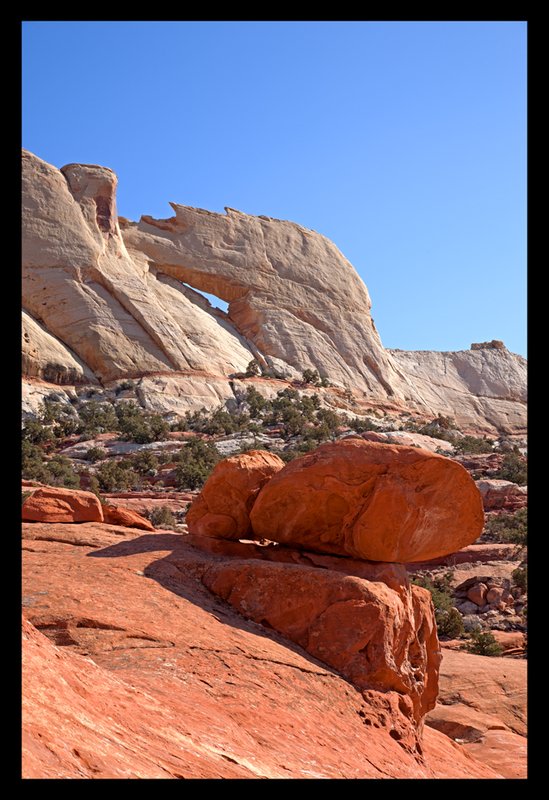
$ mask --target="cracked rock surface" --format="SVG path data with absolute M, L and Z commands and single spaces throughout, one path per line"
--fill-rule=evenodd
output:
M 24 583 L 23 748 L 25 777 L 188 777 L 298 777 L 499 777 L 499 773 L 477 761 L 442 733 L 417 725 L 408 689 L 368 684 L 368 688 L 323 653 L 306 651 L 309 643 L 280 624 L 275 610 L 267 608 L 264 625 L 257 622 L 253 607 L 239 588 L 246 575 L 255 570 L 255 584 L 266 586 L 265 575 L 310 575 L 330 604 L 331 596 L 350 586 L 352 603 L 368 594 L 377 610 L 387 609 L 386 596 L 392 596 L 395 612 L 402 616 L 408 589 L 396 565 L 358 563 L 356 576 L 333 557 L 304 553 L 278 548 L 159 532 L 153 534 L 101 523 L 66 524 L 24 523 Z M 227 602 L 206 587 L 220 582 L 241 598 Z M 297 590 L 282 583 L 280 596 Z

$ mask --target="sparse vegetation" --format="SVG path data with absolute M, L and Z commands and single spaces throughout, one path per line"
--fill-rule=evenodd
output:
M 439 635 L 453 638 L 463 635 L 464 631 L 463 620 L 460 613 L 454 607 L 454 602 L 451 589 L 452 573 L 447 571 L 443 576 L 438 577 L 433 580 L 427 577 L 414 577 L 411 582 L 430 591 L 435 611 L 435 618 Z
M 527 592 L 527 570 L 526 566 L 520 566 L 512 571 L 511 575 L 514 585 L 520 588 L 523 592 Z
M 161 529 L 176 530 L 176 518 L 168 506 L 162 506 L 152 510 L 149 515 L 149 519 L 156 529 Z
M 527 509 L 525 508 L 513 513 L 502 512 L 498 514 L 492 514 L 488 517 L 483 534 L 483 539 L 499 543 L 510 543 L 522 546 L 526 546 L 527 542 Z
M 94 446 L 94 447 L 88 449 L 85 455 L 86 460 L 94 463 L 107 457 L 107 453 L 103 448 Z
M 519 485 L 526 485 L 527 481 L 527 466 L 526 461 L 517 450 L 509 453 L 505 454 L 502 465 L 494 477 L 500 479 L 510 481 Z
M 252 359 L 247 366 L 245 373 L 245 377 L 256 377 L 261 375 L 261 367 L 259 363 L 256 359 Z
M 130 462 L 125 459 L 120 461 L 106 461 L 101 464 L 96 473 L 96 478 L 99 484 L 100 491 L 108 492 L 122 491 L 139 485 L 139 477 L 134 471 Z
M 311 384 L 315 386 L 321 386 L 321 379 L 319 374 L 316 369 L 305 369 L 302 374 L 302 382 L 307 384 Z
M 193 439 L 183 446 L 179 452 L 177 458 L 176 476 L 177 486 L 181 489 L 196 489 L 202 486 L 216 464 L 221 458 L 214 444 L 200 439 Z
M 487 656 L 500 656 L 504 650 L 490 631 L 481 631 L 471 633 L 471 640 L 467 646 L 467 649 L 470 653 Z

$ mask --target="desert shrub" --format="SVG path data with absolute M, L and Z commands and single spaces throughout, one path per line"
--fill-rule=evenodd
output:
M 154 413 L 144 412 L 139 406 L 132 402 L 120 403 L 116 406 L 116 415 L 118 423 L 118 429 L 125 440 L 132 441 L 140 444 L 144 444 L 165 439 L 170 429 L 170 425 L 158 414 Z
M 525 566 L 520 566 L 511 572 L 511 576 L 514 584 L 525 592 L 527 589 L 527 570 Z
M 45 444 L 54 440 L 54 435 L 52 429 L 46 426 L 39 419 L 28 419 L 25 424 L 22 430 L 22 435 L 23 441 L 29 442 L 33 444 Z
M 166 506 L 161 506 L 152 510 L 149 515 L 149 519 L 155 528 L 176 530 L 176 518 L 170 509 Z
M 80 406 L 78 413 L 80 420 L 80 427 L 79 432 L 88 437 L 93 437 L 99 433 L 119 431 L 117 415 L 113 406 L 108 403 L 101 403 L 94 400 L 90 400 Z
M 265 409 L 269 402 L 253 387 L 251 386 L 247 388 L 244 399 L 250 409 L 250 416 L 253 418 L 257 418 Z
M 462 616 L 456 608 L 451 608 L 447 611 L 435 612 L 437 624 L 437 628 L 439 635 L 446 636 L 450 638 L 457 638 L 463 635 L 465 630 Z
M 98 481 L 100 489 L 106 492 L 120 491 L 132 488 L 138 481 L 138 477 L 132 468 L 129 462 L 124 460 L 118 461 L 110 460 L 101 464 L 96 473 L 96 477 Z
M 319 386 L 323 387 L 324 388 L 332 386 L 332 385 L 328 379 L 325 375 L 321 375 L 320 377 Z
M 493 452 L 493 447 L 494 441 L 467 435 L 459 438 L 451 439 L 450 440 L 454 446 L 456 453 L 467 454 L 477 454 Z
M 93 493 L 100 497 L 100 485 L 99 481 L 95 475 L 91 475 L 89 479 L 89 486 L 88 491 Z
M 183 446 L 177 455 L 176 480 L 179 489 L 193 489 L 200 488 L 208 477 L 216 463 L 220 460 L 220 456 L 213 442 L 206 442 L 200 439 L 194 439 Z
M 302 382 L 307 384 L 311 384 L 316 386 L 320 386 L 320 377 L 318 372 L 316 369 L 310 370 L 312 369 L 305 369 L 302 374 Z
M 256 359 L 252 359 L 247 366 L 245 373 L 246 377 L 252 377 L 261 375 L 261 367 L 259 363 Z
M 93 463 L 105 458 L 107 455 L 106 451 L 102 448 L 93 446 L 87 450 L 85 455 L 85 459 Z
M 316 416 L 317 420 L 321 423 L 324 423 L 333 434 L 346 420 L 346 418 L 329 409 L 322 408 L 317 411 Z
M 118 395 L 123 391 L 133 389 L 135 388 L 135 383 L 131 380 L 125 380 L 117 386 L 115 390 L 115 394 Z
M 519 485 L 525 485 L 527 482 L 527 465 L 525 460 L 518 451 L 505 454 L 502 465 L 494 477 L 500 479 L 510 481 Z
M 412 583 L 422 587 L 428 589 L 431 595 L 435 612 L 435 618 L 439 635 L 444 636 L 455 636 L 460 635 L 464 632 L 461 616 L 457 610 L 453 608 L 454 602 L 451 590 L 452 573 L 447 573 L 434 579 L 419 576 L 412 579 Z M 458 623 L 456 614 L 451 612 L 456 612 L 460 618 Z
M 50 477 L 46 482 L 54 486 L 61 486 L 69 488 L 79 488 L 80 484 L 80 480 L 78 475 L 73 468 L 70 460 L 63 456 L 57 455 L 50 459 L 45 465 Z
M 484 539 L 500 543 L 510 543 L 525 546 L 527 543 L 527 509 L 523 508 L 514 513 L 502 512 L 498 514 L 492 514 L 488 517 L 483 535 Z
M 143 450 L 134 456 L 131 461 L 133 467 L 140 475 L 144 475 L 153 470 L 156 470 L 159 464 L 159 460 L 157 456 L 149 450 Z
M 297 457 L 299 457 L 313 450 L 318 446 L 317 442 L 306 439 L 294 446 L 288 447 L 277 453 L 281 458 L 281 459 L 287 463 Z
M 503 649 L 490 631 L 472 632 L 471 640 L 467 646 L 467 650 L 471 653 L 487 656 L 501 656 Z

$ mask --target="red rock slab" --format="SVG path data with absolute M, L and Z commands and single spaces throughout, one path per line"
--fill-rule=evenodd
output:
M 246 453 L 227 458 L 217 464 L 202 489 L 189 508 L 186 517 L 190 533 L 227 539 L 254 538 L 250 522 L 250 512 L 261 489 L 272 477 L 284 467 L 284 463 L 280 457 L 267 451 L 253 450 Z
M 473 710 L 490 717 L 504 727 L 522 736 L 526 735 L 527 663 L 524 659 L 516 659 L 475 655 L 466 652 L 444 649 L 439 677 L 439 695 L 437 709 L 429 714 L 443 711 L 450 708 L 459 709 L 468 714 Z
M 499 774 L 470 756 L 440 733 L 425 731 L 422 754 L 407 752 L 391 735 L 391 717 L 385 694 L 373 692 L 366 698 L 336 672 L 275 632 L 242 617 L 229 605 L 212 595 L 199 581 L 205 559 L 178 534 L 148 533 L 106 525 L 24 525 L 24 537 L 41 528 L 43 539 L 24 539 L 34 549 L 23 552 L 25 613 L 50 640 L 41 647 L 43 659 L 24 672 L 25 688 L 23 774 L 27 777 L 105 777 L 438 778 L 495 778 Z M 74 542 L 57 541 L 70 530 Z
M 509 481 L 492 479 L 484 479 L 482 480 L 477 480 L 476 484 L 482 496 L 485 511 L 502 511 L 514 512 L 527 506 L 528 500 L 527 487 L 519 486 Z
M 527 739 L 512 732 L 504 730 L 488 730 L 478 741 L 464 745 L 464 749 L 480 761 L 494 769 L 506 778 L 517 779 L 527 778 Z
M 344 675 L 359 689 L 397 693 L 394 716 L 395 737 L 413 746 L 415 735 L 409 723 L 411 717 L 419 725 L 426 712 L 434 706 L 436 700 L 440 654 L 430 594 L 419 587 L 410 587 L 404 599 L 380 581 L 375 583 L 329 570 L 302 566 L 254 561 L 236 562 L 212 565 L 202 576 L 202 583 L 233 606 L 244 616 L 274 629 Z
M 249 515 L 255 536 L 315 551 L 340 554 L 376 561 L 399 562 L 425 561 L 454 552 L 474 542 L 482 531 L 484 518 L 481 497 L 472 479 L 465 469 L 450 459 L 415 448 L 369 442 L 362 439 L 351 438 L 324 444 L 312 452 L 289 463 L 263 487 Z
M 154 525 L 147 519 L 139 514 L 135 511 L 119 506 L 114 506 L 105 504 L 103 507 L 104 521 L 109 524 L 118 525 L 131 528 L 136 528 L 152 532 L 155 530 Z
M 36 489 L 25 501 L 22 506 L 22 517 L 24 521 L 30 521 L 54 523 L 103 522 L 103 513 L 100 501 L 96 495 L 90 492 L 72 490 L 61 488 L 48 487 Z

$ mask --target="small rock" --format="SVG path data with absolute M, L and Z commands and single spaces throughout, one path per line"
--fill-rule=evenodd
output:
M 469 589 L 467 593 L 467 597 L 471 602 L 475 603 L 478 607 L 485 605 L 486 594 L 488 590 L 487 586 L 483 583 L 478 583 Z

